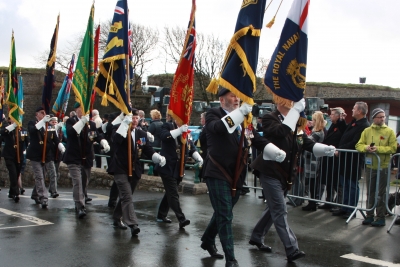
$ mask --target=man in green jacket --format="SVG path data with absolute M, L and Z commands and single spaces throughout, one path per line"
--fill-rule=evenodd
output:
M 367 128 L 362 132 L 361 137 L 355 147 L 360 152 L 367 152 L 365 160 L 366 168 L 365 172 L 367 189 L 367 208 L 372 210 L 367 211 L 367 218 L 361 223 L 364 225 L 381 226 L 385 226 L 385 217 L 386 209 L 384 200 L 387 184 L 388 166 L 390 163 L 390 154 L 395 153 L 397 148 L 397 142 L 394 131 L 385 124 L 385 112 L 381 108 L 377 108 L 372 111 L 372 118 L 373 122 L 371 126 Z M 374 209 L 372 209 L 374 203 L 378 171 L 379 173 L 378 201 L 376 207 L 376 218 L 374 221 Z M 380 159 L 380 165 L 379 167 L 377 157 L 369 153 L 376 153 Z

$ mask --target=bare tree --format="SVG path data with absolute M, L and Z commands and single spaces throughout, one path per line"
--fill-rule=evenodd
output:
M 215 96 L 206 92 L 206 89 L 212 78 L 216 77 L 219 73 L 223 60 L 227 44 L 214 35 L 207 35 L 197 32 L 196 38 L 197 44 L 195 56 L 195 63 L 194 67 L 195 73 L 195 95 L 198 96 L 196 89 L 200 89 L 200 97 L 208 103 L 215 98 Z M 172 27 L 164 27 L 164 41 L 162 44 L 162 48 L 167 56 L 167 60 L 171 63 L 178 64 L 183 47 L 187 30 L 186 28 Z

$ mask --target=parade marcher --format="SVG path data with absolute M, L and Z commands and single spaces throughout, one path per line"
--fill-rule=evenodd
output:
M 140 231 L 132 200 L 132 196 L 138 183 L 142 173 L 140 159 L 143 153 L 155 163 L 159 163 L 163 167 L 165 163 L 165 158 L 156 153 L 150 145 L 147 137 L 147 133 L 137 127 L 139 119 L 139 117 L 136 109 L 132 109 L 132 114 L 126 115 L 120 125 L 116 125 L 117 129 L 113 137 L 113 144 L 115 151 L 111 165 L 108 170 L 109 173 L 114 175 L 114 179 L 119 191 L 119 200 L 114 210 L 113 217 L 115 227 L 122 229 L 127 229 L 123 222 L 131 229 L 132 236 L 137 235 Z M 128 166 L 128 153 L 131 153 L 132 177 L 129 177 Z M 131 138 L 131 151 L 128 152 L 128 138 Z M 121 223 L 121 216 L 123 221 Z
M 275 160 L 283 160 L 285 155 L 271 143 L 266 139 L 262 137 L 253 129 L 245 129 L 245 136 L 243 146 L 239 147 L 242 128 L 240 124 L 244 121 L 244 117 L 252 111 L 252 106 L 245 103 L 239 108 L 240 100 L 235 94 L 224 88 L 219 90 L 218 95 L 221 107 L 208 110 L 206 114 L 206 122 L 205 126 L 207 138 L 208 154 L 203 167 L 203 176 L 208 188 L 210 201 L 214 211 L 211 219 L 201 239 L 201 248 L 208 251 L 211 257 L 222 259 L 224 256 L 218 253 L 215 243 L 216 236 L 218 235 L 225 255 L 226 266 L 239 266 L 234 253 L 233 233 L 232 231 L 233 209 L 240 196 L 240 191 L 242 187 L 246 176 L 248 149 L 250 144 L 248 139 L 251 139 L 251 144 L 261 151 L 265 151 L 272 149 Z M 236 168 L 239 149 L 243 151 L 240 161 L 240 165 Z M 259 245 L 260 249 L 269 249 L 261 243 Z M 237 172 L 236 188 L 234 182 L 236 170 Z M 233 196 L 232 191 L 236 191 Z
M 48 207 L 48 192 L 46 188 L 44 179 L 46 172 L 46 163 L 52 161 L 54 156 L 52 151 L 53 147 L 57 147 L 59 151 L 64 152 L 65 148 L 58 138 L 54 131 L 49 131 L 46 128 L 46 124 L 51 120 L 50 116 L 46 114 L 45 110 L 41 107 L 36 109 L 36 120 L 32 120 L 28 122 L 28 130 L 30 141 L 27 151 L 26 157 L 29 159 L 32 167 L 35 179 L 35 185 L 33 189 L 31 197 L 37 204 L 41 204 L 43 209 Z
M 96 127 L 97 129 L 101 128 L 101 127 L 103 123 L 101 118 L 97 109 L 93 109 L 91 113 L 92 116 L 91 119 L 94 123 L 95 121 Z M 93 147 L 94 149 L 94 153 L 97 154 L 101 154 L 101 149 L 100 144 L 96 143 L 95 143 Z M 96 168 L 101 168 L 102 157 L 98 156 L 95 156 L 96 166 Z
M 68 166 L 70 177 L 72 178 L 73 190 L 73 199 L 75 203 L 75 208 L 78 214 L 78 218 L 82 218 L 86 216 L 85 205 L 88 201 L 87 194 L 87 187 L 90 177 L 91 169 L 93 165 L 94 154 L 93 149 L 93 142 L 97 142 L 101 144 L 105 152 L 109 152 L 110 148 L 108 143 L 98 131 L 94 122 L 89 120 L 89 114 L 85 115 L 82 114 L 82 109 L 79 103 L 75 103 L 74 108 L 75 108 L 76 116 L 71 117 L 66 121 L 67 139 L 67 144 L 64 156 L 63 161 Z
M 364 225 L 381 226 L 385 226 L 385 218 L 386 212 L 385 197 L 387 186 L 388 167 L 390 163 L 391 155 L 396 152 L 397 146 L 397 142 L 395 132 L 385 124 L 385 118 L 386 118 L 384 110 L 380 108 L 376 108 L 371 113 L 373 122 L 371 126 L 364 129 L 358 142 L 355 147 L 360 152 L 366 152 L 365 164 L 366 164 L 365 172 L 367 192 L 367 218 L 361 223 Z M 378 197 L 376 208 L 376 219 L 374 220 L 375 203 L 378 172 L 379 172 Z M 380 160 L 380 166 L 378 166 L 378 159 L 370 153 L 376 153 Z
M 299 250 L 297 239 L 294 233 L 289 227 L 287 217 L 287 210 L 285 198 L 297 174 L 297 168 L 298 160 L 303 149 L 313 153 L 317 157 L 334 155 L 335 148 L 318 143 L 308 138 L 306 134 L 298 131 L 296 125 L 299 118 L 300 114 L 305 108 L 305 100 L 303 99 L 294 103 L 292 109 L 277 103 L 277 110 L 269 114 L 264 115 L 262 120 L 263 128 L 263 136 L 285 152 L 287 157 L 280 163 L 274 162 L 274 157 L 272 160 L 260 155 L 252 164 L 251 167 L 260 172 L 260 179 L 264 194 L 267 201 L 267 205 L 260 219 L 255 226 L 250 239 L 249 244 L 253 245 L 262 244 L 266 235 L 273 224 L 285 248 L 288 262 L 292 262 L 297 259 L 304 257 L 305 253 Z M 270 249 L 265 251 L 272 251 Z
M 17 133 L 17 124 L 13 122 L 8 117 L 8 126 L 1 128 L 0 133 L 4 142 L 4 147 L 1 152 L 1 157 L 3 157 L 5 161 L 5 164 L 9 172 L 10 186 L 8 197 L 13 199 L 15 202 L 19 202 L 20 188 L 19 190 L 18 181 L 21 171 L 24 159 L 23 153 L 27 146 L 29 142 L 29 138 L 25 129 L 21 128 L 20 127 Z M 19 163 L 17 159 L 18 159 L 17 150 L 19 154 Z M 18 133 L 18 147 L 17 144 L 17 135 Z
M 49 192 L 51 197 L 56 199 L 59 195 L 57 191 L 57 187 L 58 177 L 57 171 L 59 167 L 60 157 L 61 152 L 59 152 L 58 148 L 53 144 L 51 148 L 51 160 L 45 163 L 46 167 L 46 168 L 50 183 L 48 192 Z M 58 135 L 57 130 L 59 129 L 58 122 L 58 117 L 53 117 L 51 113 L 50 116 L 49 127 L 48 131 L 51 132 L 56 135 L 60 141 L 61 142 L 60 136 Z M 56 168 L 56 163 L 57 165 L 57 169 Z
M 192 140 L 187 139 L 186 145 L 181 143 L 181 137 L 182 133 L 187 132 L 188 128 L 187 124 L 179 125 L 175 122 L 167 122 L 162 125 L 160 137 L 162 142 L 160 154 L 165 157 L 166 163 L 164 166 L 156 165 L 155 169 L 161 177 L 164 186 L 165 192 L 164 196 L 159 206 L 157 217 L 157 221 L 160 222 L 171 223 L 171 220 L 167 217 L 169 209 L 171 208 L 175 214 L 179 222 L 179 227 L 182 228 L 190 224 L 190 220 L 186 218 L 180 206 L 178 190 L 178 186 L 182 180 L 180 176 L 181 154 L 181 149 L 185 149 L 185 157 L 184 161 L 186 162 L 188 156 L 190 156 L 202 165 L 203 160 L 193 144 Z

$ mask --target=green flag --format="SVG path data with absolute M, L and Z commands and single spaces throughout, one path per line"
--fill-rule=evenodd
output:
M 13 122 L 15 122 L 18 126 L 22 126 L 22 121 L 21 116 L 23 113 L 22 109 L 19 105 L 18 97 L 19 95 L 18 91 L 19 89 L 18 82 L 18 78 L 16 64 L 15 46 L 14 33 L 12 33 L 11 46 L 11 51 L 9 69 L 7 83 L 7 103 L 9 107 L 9 116 Z
M 93 88 L 94 78 L 94 40 L 93 29 L 94 7 L 94 3 L 91 8 L 90 16 L 89 16 L 87 28 L 81 47 L 80 51 L 79 56 L 76 62 L 76 66 L 72 88 L 75 94 L 75 98 L 76 102 L 80 103 L 82 109 L 83 115 L 89 114 L 90 108 L 90 100 Z

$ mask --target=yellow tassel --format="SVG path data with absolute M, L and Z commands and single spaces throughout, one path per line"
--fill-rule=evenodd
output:
M 107 95 L 105 92 L 102 97 L 102 100 L 101 105 L 104 106 L 108 106 Z
M 213 94 L 217 94 L 218 92 L 218 86 L 219 84 L 217 80 L 216 79 L 212 79 L 212 80 L 206 90 L 208 92 Z
M 266 25 L 267 28 L 271 28 L 273 25 L 275 21 L 275 15 L 270 22 Z
M 107 92 L 111 95 L 114 95 L 115 93 L 113 88 L 113 84 L 112 81 L 109 85 L 109 92 Z

